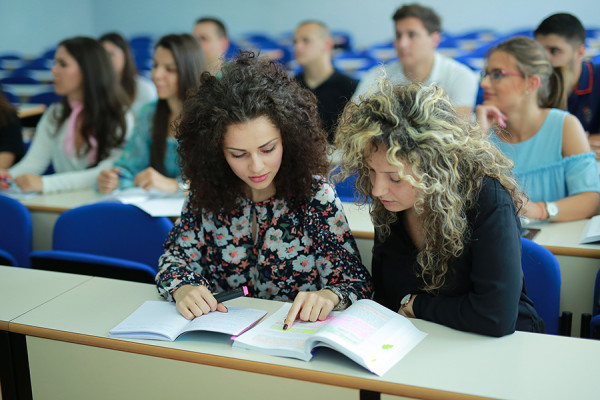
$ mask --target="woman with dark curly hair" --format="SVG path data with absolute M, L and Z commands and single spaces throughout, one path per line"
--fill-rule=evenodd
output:
M 333 309 L 342 309 L 358 299 L 371 297 L 371 278 L 362 263 L 339 200 L 332 187 L 322 178 L 328 171 L 326 136 L 320 128 L 315 97 L 296 83 L 279 64 L 254 57 L 253 53 L 242 53 L 239 58 L 225 65 L 220 79 L 204 72 L 199 88 L 185 103 L 177 126 L 180 158 L 184 175 L 190 184 L 190 194 L 179 221 L 167 238 L 164 255 L 160 258 L 157 285 L 162 296 L 175 302 L 181 314 L 189 319 L 215 310 L 226 311 L 225 307 L 216 301 L 211 293 L 247 286 L 252 296 L 283 301 L 294 301 L 285 323 L 289 327 L 297 317 L 303 320 L 323 320 Z
M 493 146 L 482 129 L 460 119 L 442 88 L 414 84 L 392 87 L 389 82 L 381 82 L 380 91 L 346 107 L 338 128 L 336 144 L 342 155 L 341 175 L 357 174 L 356 187 L 363 198 L 371 198 L 371 213 L 376 233 L 372 266 L 375 290 L 375 300 L 405 316 L 425 319 L 457 329 L 493 336 L 502 336 L 518 330 L 543 331 L 544 325 L 525 294 L 521 258 L 520 224 L 517 210 L 522 209 L 523 201 L 515 180 L 510 174 L 511 161 Z

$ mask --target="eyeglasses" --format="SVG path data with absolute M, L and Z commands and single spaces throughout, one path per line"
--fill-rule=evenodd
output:
M 517 72 L 513 72 L 500 69 L 494 69 L 490 71 L 482 70 L 480 74 L 480 80 L 483 81 L 486 77 L 486 76 L 490 78 L 491 83 L 496 83 L 506 76 L 517 76 L 521 77 L 522 75 L 521 73 Z

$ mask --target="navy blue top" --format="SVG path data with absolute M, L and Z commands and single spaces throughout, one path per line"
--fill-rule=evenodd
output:
M 376 232 L 372 268 L 375 292 L 374 300 L 395 311 L 399 311 L 401 299 L 407 294 L 417 294 L 412 308 L 416 317 L 438 323 L 456 329 L 492 336 L 501 336 L 512 333 L 516 330 L 544 332 L 544 321 L 537 315 L 532 302 L 526 295 L 521 259 L 520 223 L 515 206 L 509 193 L 496 179 L 485 178 L 476 205 L 467 212 L 470 233 L 461 256 L 454 259 L 443 286 L 435 295 L 424 292 L 425 283 L 418 273 L 419 268 L 416 259 L 418 252 L 405 228 L 400 214 L 397 222 L 392 225 L 390 235 L 382 242 Z
M 594 64 L 589 61 L 583 61 L 581 75 L 576 90 L 568 97 L 568 111 L 579 119 L 583 126 L 585 131 L 591 134 L 600 133 L 600 64 Z

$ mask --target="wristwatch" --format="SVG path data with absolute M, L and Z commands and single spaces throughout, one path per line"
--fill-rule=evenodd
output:
M 346 307 L 350 302 L 348 296 L 343 292 L 339 289 L 335 287 L 328 287 L 326 288 L 330 290 L 337 295 L 340 300 L 338 304 L 334 307 L 332 311 L 339 311 L 345 309 Z
M 409 293 L 410 294 L 405 295 L 401 300 L 401 304 L 400 302 L 401 309 L 402 309 L 406 308 L 411 299 L 413 295 Z
M 558 215 L 559 213 L 559 209 L 556 203 L 554 202 L 545 202 L 545 208 L 548 214 L 548 220 L 551 221 L 555 219 Z

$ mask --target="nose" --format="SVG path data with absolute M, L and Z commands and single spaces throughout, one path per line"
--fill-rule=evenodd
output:
M 396 41 L 397 47 L 401 48 L 405 48 L 408 44 L 409 42 L 409 38 L 405 35 L 400 36 L 402 37 L 396 38 Z
M 57 66 L 55 63 L 51 68 L 51 72 L 54 77 L 56 74 Z
M 484 78 L 480 80 L 480 87 L 484 88 L 489 87 L 490 79 L 489 75 L 487 73 Z
M 250 171 L 253 173 L 259 173 L 263 170 L 264 164 L 261 158 L 258 154 L 254 154 L 251 156 Z
M 382 178 L 375 173 L 372 173 L 371 178 L 372 190 L 372 195 L 375 197 L 380 197 L 384 196 L 387 192 L 387 186 Z

